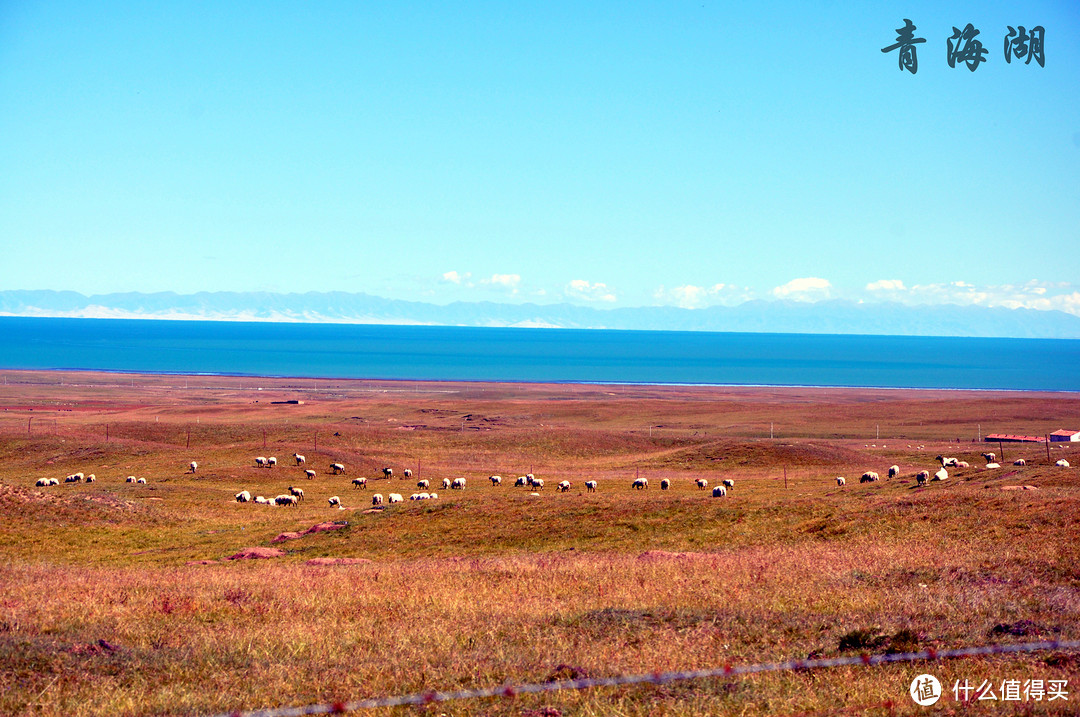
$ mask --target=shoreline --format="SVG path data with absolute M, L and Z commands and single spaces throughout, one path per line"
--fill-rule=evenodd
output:
M 639 387 L 685 389 L 733 389 L 751 391 L 784 391 L 895 392 L 935 393 L 1016 394 L 1031 396 L 1047 395 L 1061 397 L 1080 397 L 1080 391 L 1061 389 L 981 388 L 887 386 L 834 384 L 759 384 L 713 383 L 555 380 L 545 381 L 486 379 L 452 379 L 354 377 L 218 372 L 188 372 L 79 368 L 0 368 L 6 386 L 8 373 L 21 374 L 42 373 L 48 375 L 67 373 L 88 375 L 241 379 L 263 379 L 277 381 L 301 381 L 376 384 L 380 383 L 397 384 L 480 386 L 561 387 Z M 270 390 L 320 391 L 319 387 L 277 386 Z M 220 386 L 169 386 L 189 390 L 201 388 L 223 388 Z M 40 382 L 35 385 L 62 386 L 74 384 Z M 104 387 L 126 387 L 127 384 L 100 384 Z M 34 385 L 36 382 L 22 381 L 16 385 Z M 264 388 L 252 386 L 246 390 L 259 391 Z M 245 390 L 242 385 L 233 390 Z M 347 390 L 339 387 L 335 390 Z

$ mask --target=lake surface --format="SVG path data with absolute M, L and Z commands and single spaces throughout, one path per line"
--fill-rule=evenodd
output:
M 1080 340 L 687 332 L 269 323 L 0 317 L 0 368 L 387 379 L 830 386 L 1080 391 Z

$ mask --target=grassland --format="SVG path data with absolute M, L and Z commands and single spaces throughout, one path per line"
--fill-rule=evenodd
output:
M 457 384 L 7 372 L 0 395 L 0 715 L 199 714 L 563 678 L 702 668 L 798 658 L 1080 637 L 1080 473 L 1049 465 L 1062 456 L 1080 465 L 1080 448 L 1006 444 L 1003 469 L 982 470 L 980 433 L 1042 433 L 1080 423 L 1080 397 L 1070 394 L 623 386 Z M 1063 652 L 931 663 L 794 672 L 383 710 L 375 714 L 487 715 L 1074 714 L 1080 656 Z M 911 679 L 927 671 L 942 680 L 1069 679 L 1069 701 L 957 703 L 950 693 L 933 708 L 919 708 L 906 696 Z M 370 493 L 414 492 L 411 481 L 377 478 L 383 465 L 431 480 L 466 477 L 467 490 L 370 511 Z M 945 453 L 971 462 L 944 482 L 916 489 L 912 475 Z M 271 496 L 302 486 L 307 498 L 295 509 L 236 504 L 237 490 Z M 94 472 L 98 482 L 35 488 L 36 479 Z M 246 547 L 277 547 L 285 556 L 264 560 L 225 560 Z M 546 480 L 547 490 L 534 497 L 508 480 L 529 471 Z M 275 536 L 329 521 L 345 526 L 275 544 Z M 727 499 L 712 499 L 693 482 L 736 481 Z M 859 474 L 901 467 L 901 478 L 862 485 Z M 295 451 L 320 475 L 308 481 L 290 459 Z M 314 558 L 358 558 L 357 565 L 311 565 Z M 255 468 L 255 455 L 277 456 L 275 469 Z M 635 476 L 648 477 L 650 491 L 630 490 Z M 327 474 L 331 461 L 348 465 L 345 477 Z M 367 492 L 350 488 L 354 476 L 369 477 Z M 574 483 L 570 493 L 553 492 L 562 478 Z M 147 485 L 125 484 L 128 474 L 146 477 Z M 344 511 L 327 505 L 331 495 L 341 496 Z M 599 481 L 598 493 L 583 492 L 588 479 Z

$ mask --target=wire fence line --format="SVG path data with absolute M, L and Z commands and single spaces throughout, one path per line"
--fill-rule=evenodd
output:
M 1022 653 L 1047 650 L 1080 650 L 1079 641 L 1045 641 L 1005 645 L 995 644 L 963 648 L 902 653 L 851 656 L 741 665 L 727 665 L 717 668 L 685 671 L 659 672 L 566 680 L 451 691 L 435 691 L 346 702 L 336 702 L 294 707 L 272 708 L 221 713 L 213 717 L 302 717 L 306 715 L 339 714 L 366 709 L 429 704 L 479 698 L 511 698 L 518 695 L 648 683 L 661 684 L 677 681 L 753 674 L 758 673 L 807 670 L 852 665 L 872 666 L 881 664 L 978 656 Z

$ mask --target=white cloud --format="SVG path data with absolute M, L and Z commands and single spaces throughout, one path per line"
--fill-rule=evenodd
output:
M 594 284 L 580 278 L 570 281 L 565 290 L 567 297 L 587 301 L 615 302 L 616 298 L 615 294 L 609 290 L 606 284 L 598 282 Z
M 463 274 L 456 271 L 447 271 L 442 276 L 442 280 L 456 284 L 460 284 L 470 278 L 471 274 L 467 272 Z
M 783 285 L 774 288 L 771 293 L 778 299 L 788 299 L 796 301 L 812 302 L 830 298 L 832 286 L 829 280 L 813 277 L 795 279 Z
M 520 275 L 514 274 L 493 274 L 490 279 L 483 280 L 483 283 L 488 283 L 493 285 L 500 286 L 516 290 L 521 281 Z
M 897 279 L 883 279 L 867 284 L 865 289 L 869 291 L 904 291 L 905 287 L 902 281 Z
M 748 288 L 735 286 L 730 284 L 719 283 L 709 287 L 703 287 L 692 285 L 685 285 L 667 289 L 662 285 L 653 293 L 653 297 L 660 305 L 673 305 L 683 308 L 700 308 L 714 304 L 732 305 L 744 302 L 753 297 Z

